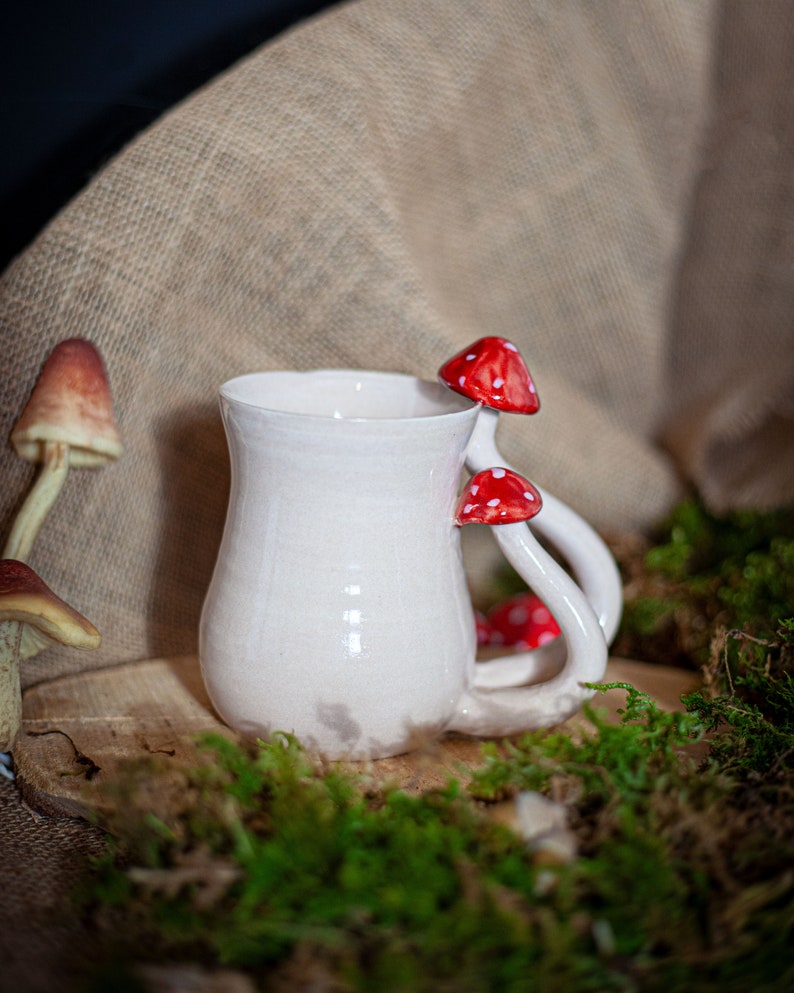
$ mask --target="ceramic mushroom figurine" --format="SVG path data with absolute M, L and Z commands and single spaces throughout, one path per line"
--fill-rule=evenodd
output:
M 556 621 L 539 596 L 530 591 L 516 594 L 497 604 L 489 610 L 485 619 L 488 633 L 488 644 L 513 647 L 519 650 L 529 651 L 553 641 L 562 634 Z
M 56 643 L 83 649 L 94 649 L 100 645 L 100 634 L 90 621 L 58 597 L 30 567 L 16 560 L 2 559 L 0 563 L 0 753 L 11 749 L 21 722 L 21 694 L 19 669 L 20 663 Z
M 537 392 L 524 360 L 513 343 L 501 337 L 483 337 L 452 357 L 439 370 L 439 380 L 452 390 L 482 405 L 469 448 L 466 463 L 471 471 L 478 472 L 497 463 L 508 467 L 494 442 L 499 412 L 535 414 L 540 406 Z M 611 642 L 616 632 L 622 609 L 622 586 L 618 569 L 610 552 L 596 532 L 566 504 L 540 488 L 544 511 L 531 526 L 564 556 L 598 617 L 607 643 Z
M 3 558 L 27 561 L 38 531 L 61 490 L 70 467 L 98 467 L 117 459 L 123 451 L 115 420 L 108 380 L 100 353 L 92 343 L 84 339 L 69 339 L 59 343 L 47 359 L 28 402 L 11 434 L 11 441 L 19 457 L 41 464 L 42 468 L 36 481 L 14 522 L 3 552 Z
M 504 467 L 493 467 L 478 473 L 470 480 L 459 496 L 455 514 L 455 521 L 458 526 L 473 523 L 492 525 L 519 522 L 529 520 L 539 512 L 542 506 L 541 496 L 533 484 L 517 473 Z

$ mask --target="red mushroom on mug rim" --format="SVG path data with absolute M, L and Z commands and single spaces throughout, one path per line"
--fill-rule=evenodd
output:
M 439 380 L 450 389 L 490 408 L 500 411 L 534 415 L 539 409 L 539 398 L 528 369 L 517 347 L 505 338 L 492 336 L 479 339 L 444 363 L 438 373 Z

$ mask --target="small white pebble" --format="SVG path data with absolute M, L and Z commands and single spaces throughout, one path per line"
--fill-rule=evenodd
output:
M 539 793 L 532 791 L 522 791 L 516 796 L 515 801 L 519 832 L 524 840 L 537 855 L 555 864 L 564 864 L 573 861 L 577 852 L 576 838 L 567 825 L 567 816 L 564 806 Z
M 615 936 L 611 924 L 606 919 L 598 919 L 593 921 L 591 928 L 592 937 L 600 954 L 606 956 L 614 955 L 616 947 Z

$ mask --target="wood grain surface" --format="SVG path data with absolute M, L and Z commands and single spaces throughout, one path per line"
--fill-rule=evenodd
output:
M 114 787 L 126 762 L 153 755 L 167 767 L 183 767 L 195 761 L 195 738 L 203 732 L 216 731 L 232 736 L 214 713 L 203 684 L 196 657 L 151 659 L 59 678 L 30 688 L 23 697 L 23 725 L 14 750 L 17 777 L 26 803 L 36 811 L 51 816 L 83 816 L 100 824 L 118 811 L 119 793 Z M 448 735 L 409 754 L 367 763 L 345 763 L 348 767 L 381 783 L 388 782 L 416 792 L 443 785 L 450 775 L 465 779 L 466 771 L 480 762 L 481 740 Z M 610 659 L 605 682 L 625 681 L 648 693 L 666 709 L 681 709 L 680 695 L 697 686 L 697 675 L 688 671 L 620 659 Z M 625 698 L 623 691 L 611 690 L 595 701 L 615 718 Z M 583 719 L 575 717 L 563 726 L 574 732 Z

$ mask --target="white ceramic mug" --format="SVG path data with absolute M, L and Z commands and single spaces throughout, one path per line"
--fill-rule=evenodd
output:
M 207 690 L 221 718 L 245 735 L 266 737 L 278 730 L 294 733 L 306 746 L 332 758 L 377 758 L 401 753 L 446 730 L 493 736 L 560 723 L 593 694 L 583 684 L 603 677 L 607 652 L 603 629 L 584 593 L 537 542 L 525 523 L 498 525 L 500 546 L 530 587 L 544 600 L 561 627 L 565 646 L 559 672 L 534 685 L 517 685 L 544 674 L 540 650 L 484 664 L 475 664 L 475 627 L 454 515 L 461 475 L 480 406 L 438 385 L 404 375 L 352 370 L 251 373 L 223 384 L 219 400 L 231 456 L 232 484 L 224 535 L 202 613 L 199 654 Z

